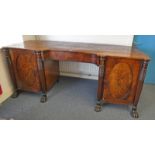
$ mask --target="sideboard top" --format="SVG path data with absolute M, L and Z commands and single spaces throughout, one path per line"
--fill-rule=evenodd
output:
M 113 45 L 101 44 L 85 43 L 69 42 L 51 41 L 25 41 L 25 42 L 18 44 L 16 44 L 5 47 L 3 48 L 7 48 L 14 49 L 14 48 L 31 50 L 38 51 L 45 51 L 45 52 L 50 50 L 57 51 L 75 52 L 88 53 L 95 54 L 99 56 L 114 56 L 132 58 L 137 59 L 150 60 L 149 56 L 148 56 L 142 52 L 135 48 L 128 46 Z

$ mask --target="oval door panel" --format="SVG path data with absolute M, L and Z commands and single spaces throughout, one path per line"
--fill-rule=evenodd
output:
M 35 72 L 34 70 L 35 66 L 34 57 L 31 55 L 26 55 L 22 54 L 24 55 L 18 55 L 17 60 L 16 58 L 16 63 L 17 73 L 21 81 L 22 81 L 28 86 L 33 86 L 35 84 L 36 78 Z
M 131 69 L 129 65 L 125 63 L 119 63 L 115 65 L 110 74 L 109 79 L 109 86 L 110 92 L 112 96 L 113 97 L 119 99 L 127 98 L 131 88 L 132 82 L 133 77 Z

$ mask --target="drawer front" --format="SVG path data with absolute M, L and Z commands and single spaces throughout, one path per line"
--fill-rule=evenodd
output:
M 36 92 L 40 91 L 40 85 L 38 72 L 37 61 L 35 54 L 34 55 L 33 51 L 25 50 L 15 49 L 11 49 L 10 52 L 12 63 L 15 75 L 17 85 L 18 89 L 24 90 L 27 91 Z
M 44 59 L 49 59 L 49 58 L 53 60 L 66 61 L 74 61 L 79 62 L 92 63 L 97 64 L 97 59 L 98 59 L 96 55 L 91 53 L 84 53 L 78 52 L 62 51 L 47 51 L 49 52 L 45 52 L 44 55 Z
M 108 57 L 105 64 L 105 73 L 104 78 L 103 99 L 106 101 L 112 103 L 120 103 L 129 104 L 133 103 L 133 102 L 135 95 L 138 82 L 139 75 L 141 68 L 142 64 L 141 61 L 137 60 L 130 59 L 124 58 L 118 58 Z

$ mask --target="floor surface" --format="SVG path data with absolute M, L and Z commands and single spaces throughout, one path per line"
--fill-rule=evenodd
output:
M 127 120 L 134 119 L 130 115 L 130 107 L 126 105 L 118 105 L 108 104 L 104 106 L 102 112 L 98 112 L 98 113 L 94 111 L 94 107 L 96 103 L 97 87 L 97 81 L 77 78 L 61 77 L 60 82 L 55 85 L 48 93 L 48 101 L 45 103 L 40 103 L 40 96 L 41 95 L 37 94 L 22 92 L 17 99 L 10 98 L 3 103 L 0 107 L 0 118 L 3 119 L 28 120 Z M 139 119 L 147 120 L 150 119 L 155 119 L 155 85 L 149 85 L 145 84 L 142 92 L 138 107 L 138 111 L 140 116 Z

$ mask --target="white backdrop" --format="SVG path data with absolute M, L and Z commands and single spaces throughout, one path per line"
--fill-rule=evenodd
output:
M 38 36 L 40 39 L 44 40 L 48 40 L 65 41 L 80 42 L 97 43 L 101 43 L 110 44 L 121 45 L 132 46 L 133 39 L 133 35 L 42 35 Z

